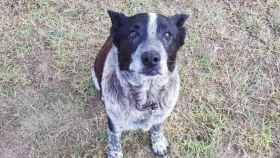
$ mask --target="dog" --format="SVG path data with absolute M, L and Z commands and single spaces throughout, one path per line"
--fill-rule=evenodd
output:
M 94 84 L 96 88 L 100 93 L 101 99 L 105 105 L 108 121 L 108 143 L 107 158 L 123 158 L 121 143 L 121 135 L 123 131 L 139 129 L 149 132 L 152 150 L 155 155 L 162 156 L 167 155 L 168 147 L 168 142 L 164 135 L 162 127 L 164 121 L 171 113 L 176 103 L 179 93 L 180 81 L 176 65 L 176 58 L 179 48 L 183 45 L 186 34 L 186 31 L 183 25 L 189 16 L 185 14 L 178 14 L 171 16 L 166 16 L 154 13 L 140 13 L 133 16 L 128 16 L 122 13 L 108 10 L 112 25 L 109 36 L 96 58 L 95 62 L 91 70 Z

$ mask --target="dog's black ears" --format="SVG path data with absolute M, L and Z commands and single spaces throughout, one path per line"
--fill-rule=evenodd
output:
M 176 15 L 169 17 L 171 18 L 171 22 L 172 20 L 176 25 L 176 26 L 180 28 L 181 27 L 183 26 L 185 22 L 189 17 L 189 15 L 185 14 L 176 14 Z
M 110 10 L 107 11 L 111 19 L 112 24 L 112 28 L 115 29 L 121 27 L 124 23 L 126 19 L 127 18 L 125 14 L 117 12 Z

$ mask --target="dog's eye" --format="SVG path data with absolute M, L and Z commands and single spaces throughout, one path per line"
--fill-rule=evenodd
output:
M 131 39 L 135 39 L 139 36 L 138 32 L 134 31 L 131 31 L 129 34 L 129 38 Z
M 164 35 L 165 39 L 170 40 L 172 36 L 173 35 L 169 32 L 165 32 Z

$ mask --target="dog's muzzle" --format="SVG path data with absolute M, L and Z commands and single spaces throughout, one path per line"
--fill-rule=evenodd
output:
M 143 72 L 142 73 L 146 75 L 152 76 L 160 74 L 160 62 L 161 58 L 160 54 L 156 51 L 145 51 L 147 52 L 143 52 L 143 54 L 141 56 L 141 60 L 144 66 Z

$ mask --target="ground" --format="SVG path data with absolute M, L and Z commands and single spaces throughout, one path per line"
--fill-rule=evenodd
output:
M 182 84 L 180 98 L 174 111 L 165 124 L 165 131 L 171 144 L 170 151 L 171 158 L 280 158 L 280 0 L 239 0 L 235 1 L 223 0 L 216 1 L 198 0 L 175 0 L 171 1 L 163 0 L 107 0 L 103 1 L 95 0 L 1 0 L 0 5 L 0 113 L 0 158 L 7 158 L 102 158 L 106 149 L 106 119 L 103 106 L 98 100 L 90 78 L 90 67 L 93 63 L 96 55 L 109 33 L 110 21 L 106 9 L 124 12 L 129 15 L 140 12 L 154 12 L 170 15 L 177 13 L 188 13 L 190 17 L 185 25 L 188 29 L 188 37 L 184 46 L 179 53 L 178 62 Z M 125 133 L 122 140 L 125 158 L 152 158 L 147 134 L 139 131 Z

